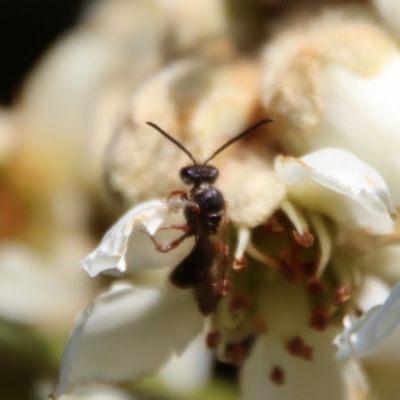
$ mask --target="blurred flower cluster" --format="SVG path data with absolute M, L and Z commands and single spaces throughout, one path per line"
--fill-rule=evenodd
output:
M 400 7 L 397 0 L 294 0 L 100 0 L 92 2 L 79 24 L 52 48 L 28 78 L 18 105 L 0 114 L 0 318 L 0 363 L 7 373 L 0 397 L 18 399 L 43 398 L 51 391 L 50 380 L 56 381 L 57 361 L 73 319 L 81 310 L 63 355 L 53 398 L 92 399 L 180 398 L 350 400 L 399 398 L 400 352 L 398 348 L 400 308 L 399 228 L 397 224 L 400 166 Z M 211 162 L 221 173 L 216 183 L 227 203 L 224 231 L 229 259 L 226 272 L 231 287 L 209 316 L 202 316 L 191 289 L 179 289 L 172 286 L 167 276 L 195 245 L 190 238 L 168 254 L 157 252 L 151 237 L 165 245 L 178 237 L 176 232 L 159 228 L 184 222 L 182 201 L 166 198 L 175 189 L 188 189 L 179 179 L 179 169 L 190 164 L 187 155 L 146 124 L 148 120 L 160 126 L 202 162 L 218 148 L 252 124 L 272 116 L 276 122 L 262 126 L 222 152 Z M 234 365 L 235 389 L 217 386 L 215 361 Z M 107 233 L 105 228 L 126 211 Z M 114 384 L 114 388 L 81 384 Z

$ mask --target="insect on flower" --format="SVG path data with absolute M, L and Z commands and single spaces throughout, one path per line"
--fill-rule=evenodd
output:
M 195 236 L 195 245 L 188 255 L 175 267 L 170 275 L 170 282 L 179 288 L 193 288 L 195 297 L 199 308 L 203 315 L 209 315 L 216 307 L 220 299 L 224 294 L 226 283 L 227 247 L 222 243 L 210 239 L 212 235 L 217 234 L 225 217 L 226 203 L 221 192 L 213 186 L 219 176 L 218 168 L 206 164 L 217 155 L 229 146 L 260 126 L 275 120 L 270 118 L 260 121 L 236 136 L 217 149 L 203 164 L 199 164 L 188 150 L 180 143 L 151 121 L 147 123 L 186 153 L 194 164 L 180 169 L 180 177 L 185 184 L 193 185 L 189 193 L 181 189 L 175 190 L 170 193 L 168 199 L 178 195 L 185 204 L 184 213 L 186 224 L 174 224 L 160 228 L 179 230 L 185 232 L 179 238 L 164 246 L 157 242 L 155 238 L 150 236 L 157 250 L 161 252 L 168 252 L 180 245 L 187 237 Z

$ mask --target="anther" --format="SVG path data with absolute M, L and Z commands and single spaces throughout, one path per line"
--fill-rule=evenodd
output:
M 214 349 L 218 347 L 218 346 L 221 342 L 222 336 L 220 332 L 216 330 L 214 330 L 207 333 L 205 341 L 208 349 Z
M 326 306 L 322 305 L 318 305 L 313 311 L 310 318 L 309 322 L 309 326 L 314 329 L 321 332 L 325 330 L 327 327 L 330 314 L 329 310 Z
M 287 342 L 287 349 L 290 354 L 295 357 L 299 357 L 303 359 L 308 361 L 312 360 L 312 358 L 313 348 L 309 346 L 305 345 L 305 344 L 302 338 L 298 336 L 294 336 L 291 340 Z
M 240 257 L 242 258 L 235 258 L 233 265 L 233 269 L 236 271 L 240 271 L 245 269 L 248 267 L 248 263 L 246 258 L 244 257 Z
M 238 366 L 240 366 L 243 362 L 245 358 L 246 354 L 246 349 L 244 345 L 239 343 L 240 344 L 229 344 L 226 349 L 226 357 L 231 364 Z
M 274 366 L 269 376 L 272 382 L 278 386 L 280 386 L 284 384 L 285 382 L 285 374 L 282 368 L 278 366 Z
M 264 226 L 267 232 L 276 234 L 284 232 L 285 230 L 284 226 L 278 221 L 276 217 L 271 217 Z
M 339 306 L 349 299 L 349 298 L 351 294 L 351 290 L 348 288 L 344 286 L 342 286 L 335 290 L 333 299 L 333 303 L 335 306 Z
M 314 237 L 313 236 L 310 232 L 306 232 L 306 231 L 301 234 L 300 235 L 297 231 L 293 230 L 293 234 L 294 238 L 298 244 L 299 243 L 302 246 L 306 248 L 307 248 L 311 247 L 314 241 Z
M 228 310 L 228 312 L 232 313 L 236 312 L 245 311 L 249 308 L 252 303 L 252 300 L 247 294 L 243 293 L 235 293 L 229 303 Z
M 309 279 L 307 283 L 307 288 L 310 294 L 314 295 L 318 295 L 323 293 L 325 289 L 323 282 L 318 278 L 314 276 Z
M 359 317 L 363 316 L 364 312 L 360 309 L 358 308 L 357 307 L 354 311 L 355 316 L 358 318 L 361 318 Z

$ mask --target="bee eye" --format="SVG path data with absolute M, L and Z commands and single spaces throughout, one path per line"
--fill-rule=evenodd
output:
M 193 167 L 191 166 L 189 167 L 185 167 L 180 170 L 180 176 L 182 181 L 186 184 L 191 184 L 194 182 L 195 178 L 193 175 L 193 170 L 192 172 Z
M 212 166 L 204 165 L 195 165 L 193 166 L 185 167 L 180 170 L 180 176 L 182 180 L 185 184 L 197 184 L 204 183 L 213 184 L 218 177 L 218 169 Z

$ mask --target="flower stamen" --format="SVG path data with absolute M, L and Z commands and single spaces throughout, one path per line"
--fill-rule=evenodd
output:
M 280 263 L 277 261 L 264 254 L 255 248 L 251 241 L 250 241 L 247 246 L 246 252 L 253 258 L 263 264 L 269 265 L 270 266 L 276 269 L 280 269 Z
M 244 255 L 245 252 L 247 247 L 250 240 L 250 228 L 240 227 L 238 231 L 238 234 L 236 247 L 234 260 L 233 267 L 234 270 L 241 270 L 247 267 L 247 261 Z
M 314 241 L 314 239 L 313 235 L 309 232 L 306 231 L 301 235 L 296 231 L 294 229 L 293 234 L 294 238 L 298 244 L 299 243 L 302 246 L 306 248 L 307 248 L 311 247 Z
M 300 237 L 303 236 L 304 232 L 308 232 L 308 225 L 305 219 L 298 209 L 291 203 L 286 200 L 282 202 L 280 206 L 281 210 L 285 213 L 287 217 L 291 222 L 297 232 L 300 236 Z
M 320 248 L 321 256 L 318 264 L 316 276 L 320 278 L 325 268 L 326 267 L 331 256 L 332 246 L 331 240 L 325 224 L 323 220 L 320 216 L 310 212 L 309 218 L 313 228 L 315 230 L 318 240 Z

